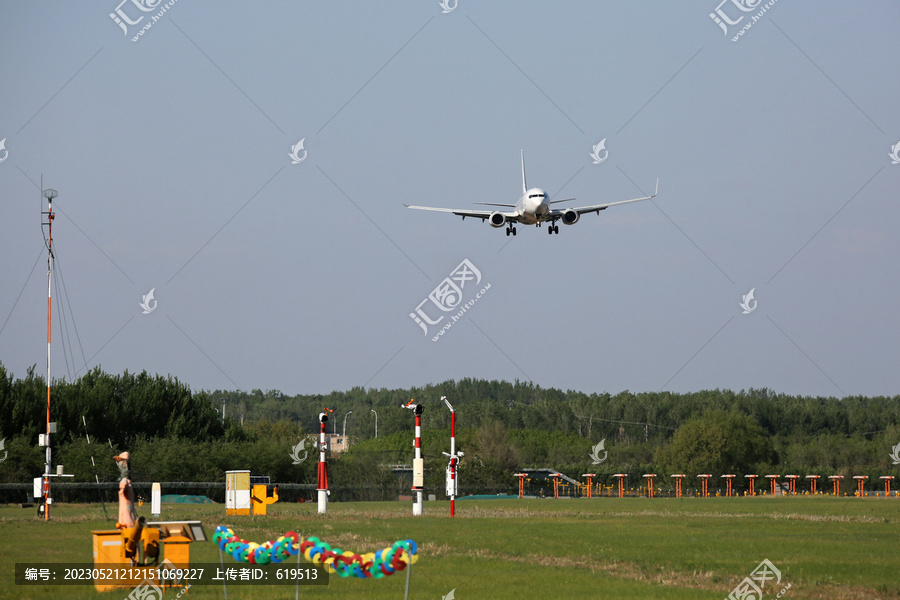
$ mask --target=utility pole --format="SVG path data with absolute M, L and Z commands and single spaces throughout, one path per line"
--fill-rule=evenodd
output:
M 377 439 L 377 412 L 373 409 L 371 409 L 369 410 L 375 414 L 375 439 Z

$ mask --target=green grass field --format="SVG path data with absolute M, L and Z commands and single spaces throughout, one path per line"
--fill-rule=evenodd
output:
M 201 519 L 210 539 L 217 525 L 228 525 L 243 539 L 262 542 L 293 530 L 360 553 L 380 549 L 401 538 L 418 542 L 420 559 L 412 569 L 410 598 L 439 600 L 455 588 L 455 599 L 548 599 L 563 598 L 672 599 L 703 598 L 723 600 L 764 559 L 769 559 L 782 573 L 781 585 L 766 584 L 764 598 L 774 598 L 788 584 L 792 585 L 781 598 L 900 598 L 900 553 L 897 548 L 900 499 L 802 496 L 782 498 L 693 498 L 677 499 L 615 498 L 560 500 L 458 500 L 456 519 L 450 519 L 448 502 L 426 502 L 424 517 L 412 518 L 410 503 L 330 503 L 328 515 L 317 516 L 315 504 L 273 504 L 267 517 L 226 517 L 223 505 L 164 504 L 161 520 Z M 92 562 L 91 529 L 111 529 L 99 505 L 56 505 L 50 523 L 36 519 L 34 510 L 0 505 L 0 598 L 128 598 L 129 588 L 98 594 L 92 585 L 31 587 L 14 584 L 14 563 Z M 379 580 L 342 579 L 334 575 L 327 587 L 300 587 L 300 598 L 403 599 L 405 572 Z M 294 599 L 294 586 L 229 587 L 228 598 Z M 211 542 L 191 544 L 191 562 L 219 563 L 219 548 Z M 194 586 L 184 598 L 224 598 L 222 586 Z M 137 511 L 150 518 L 148 504 Z M 169 590 L 165 597 L 175 598 L 177 590 Z M 238 564 L 226 556 L 226 566 Z M 106 506 L 112 518 L 116 507 Z

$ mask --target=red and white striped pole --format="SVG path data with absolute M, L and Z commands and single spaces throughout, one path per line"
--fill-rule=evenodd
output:
M 400 406 L 413 410 L 415 417 L 415 455 L 413 463 L 413 475 L 412 492 L 414 493 L 413 506 L 413 516 L 421 516 L 423 512 L 424 474 L 424 461 L 421 454 L 421 416 L 424 410 L 423 406 L 415 403 L 414 399 L 411 399 L 409 403 Z
M 318 514 L 325 514 L 327 509 L 328 494 L 329 496 L 327 477 L 327 471 L 325 455 L 326 443 L 325 439 L 326 433 L 326 423 L 328 419 L 328 412 L 334 412 L 326 408 L 319 414 L 320 428 L 318 475 L 317 493 L 318 495 Z
M 458 492 L 458 468 L 459 458 L 464 454 L 461 452 L 457 453 L 455 449 L 455 410 L 446 398 L 445 396 L 440 397 L 451 411 L 451 430 L 450 453 L 442 453 L 449 458 L 449 463 L 447 471 L 447 481 L 446 492 L 450 499 L 450 516 L 455 517 L 455 498 Z
M 51 189 L 43 190 L 43 195 L 48 201 L 47 221 L 48 233 L 47 237 L 48 259 L 48 297 L 47 374 L 47 394 L 45 467 L 42 490 L 44 515 L 45 520 L 49 520 L 52 501 L 50 494 L 51 453 L 50 438 L 51 365 L 51 314 L 53 252 L 52 241 L 52 222 L 55 216 L 52 210 L 52 199 L 57 196 L 57 192 Z

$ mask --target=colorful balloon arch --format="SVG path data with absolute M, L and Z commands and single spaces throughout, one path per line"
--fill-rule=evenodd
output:
M 232 529 L 218 525 L 213 536 L 213 541 L 218 544 L 221 550 L 231 555 L 236 561 L 262 565 L 273 563 L 280 563 L 292 556 L 302 553 L 304 558 L 311 563 L 323 565 L 329 573 L 335 573 L 341 577 L 354 577 L 379 579 L 405 569 L 409 564 L 417 562 L 417 544 L 412 540 L 398 540 L 390 547 L 360 555 L 351 551 L 334 548 L 312 535 L 303 542 L 296 532 L 290 531 L 274 540 L 270 540 L 260 544 L 239 538 Z

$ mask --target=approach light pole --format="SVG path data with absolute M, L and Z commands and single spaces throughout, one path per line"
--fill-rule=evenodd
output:
M 369 410 L 375 414 L 375 439 L 377 439 L 377 412 L 373 409 L 371 409 Z
M 413 411 L 415 415 L 415 438 L 414 442 L 415 450 L 415 455 L 413 463 L 413 475 L 412 490 L 414 494 L 413 507 L 413 516 L 421 516 L 423 512 L 424 472 L 424 462 L 421 452 L 421 416 L 424 410 L 423 406 L 419 404 L 415 404 L 415 400 L 411 399 L 409 403 L 403 404 L 400 407 L 409 409 Z
M 449 457 L 449 463 L 446 472 L 446 493 L 450 498 L 450 516 L 455 517 L 455 498 L 458 492 L 458 469 L 459 459 L 463 456 L 462 452 L 457 453 L 455 449 L 455 410 L 444 395 L 441 399 L 451 411 L 451 430 L 450 453 L 442 452 L 444 455 Z
M 344 438 L 344 445 L 345 449 L 348 446 L 346 440 L 346 424 L 347 416 L 353 412 L 354 411 L 348 411 L 345 415 L 345 416 L 343 420 L 342 437 Z

